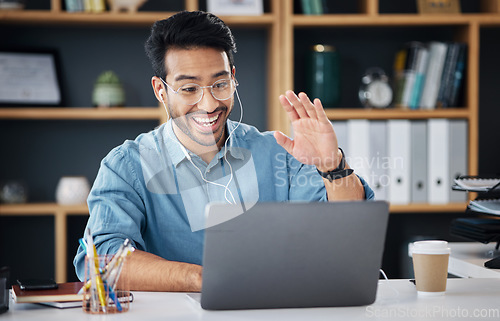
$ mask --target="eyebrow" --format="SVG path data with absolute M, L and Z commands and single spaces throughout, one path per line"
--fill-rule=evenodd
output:
M 196 76 L 184 75 L 180 74 L 182 75 L 178 75 L 174 80 L 176 81 L 187 80 L 200 80 L 200 78 Z M 217 78 L 221 76 L 225 76 L 230 74 L 228 71 L 224 70 L 222 71 L 220 71 L 212 75 L 212 78 Z

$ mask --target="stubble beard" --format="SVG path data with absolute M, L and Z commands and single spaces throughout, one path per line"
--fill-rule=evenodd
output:
M 174 112 L 172 107 L 170 103 L 168 103 L 168 109 L 173 121 L 180 130 L 194 142 L 202 146 L 207 147 L 215 146 L 219 147 L 219 143 L 223 137 L 225 137 L 227 121 L 232 111 L 228 113 L 228 109 L 225 105 L 217 108 L 224 114 L 222 129 L 218 135 L 214 136 L 215 133 L 209 133 L 205 134 L 206 137 L 211 136 L 212 140 L 207 141 L 199 139 L 194 133 L 195 131 L 194 129 L 190 129 L 190 127 L 188 119 L 190 114 L 185 115 L 180 117 Z

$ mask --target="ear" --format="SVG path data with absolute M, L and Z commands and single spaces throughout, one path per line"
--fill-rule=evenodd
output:
M 155 96 L 159 102 L 166 101 L 167 97 L 166 96 L 166 90 L 164 85 L 160 78 L 156 76 L 153 76 L 151 80 L 151 82 L 155 95 Z M 160 90 L 163 89 L 162 93 L 163 95 L 164 96 L 160 95 Z

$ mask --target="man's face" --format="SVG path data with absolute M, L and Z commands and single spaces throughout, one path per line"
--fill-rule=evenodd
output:
M 174 122 L 174 131 L 179 139 L 185 146 L 194 151 L 202 146 L 207 147 L 221 148 L 224 143 L 226 122 L 234 105 L 234 94 L 228 100 L 217 100 L 212 96 L 210 88 L 203 88 L 203 98 L 193 106 L 185 103 L 182 97 L 166 87 L 169 113 Z M 216 81 L 222 79 L 232 79 L 233 77 L 228 58 L 225 52 L 211 48 L 197 48 L 195 49 L 171 49 L 167 51 L 165 61 L 167 72 L 166 81 L 172 89 L 177 90 L 185 84 L 197 84 L 201 86 L 210 86 Z

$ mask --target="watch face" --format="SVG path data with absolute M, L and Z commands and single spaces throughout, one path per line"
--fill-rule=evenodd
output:
M 392 89 L 388 83 L 384 81 L 380 80 L 374 80 L 369 84 L 367 85 L 364 94 L 366 100 L 366 104 L 372 107 L 381 108 L 388 107 L 392 101 L 393 93 Z

